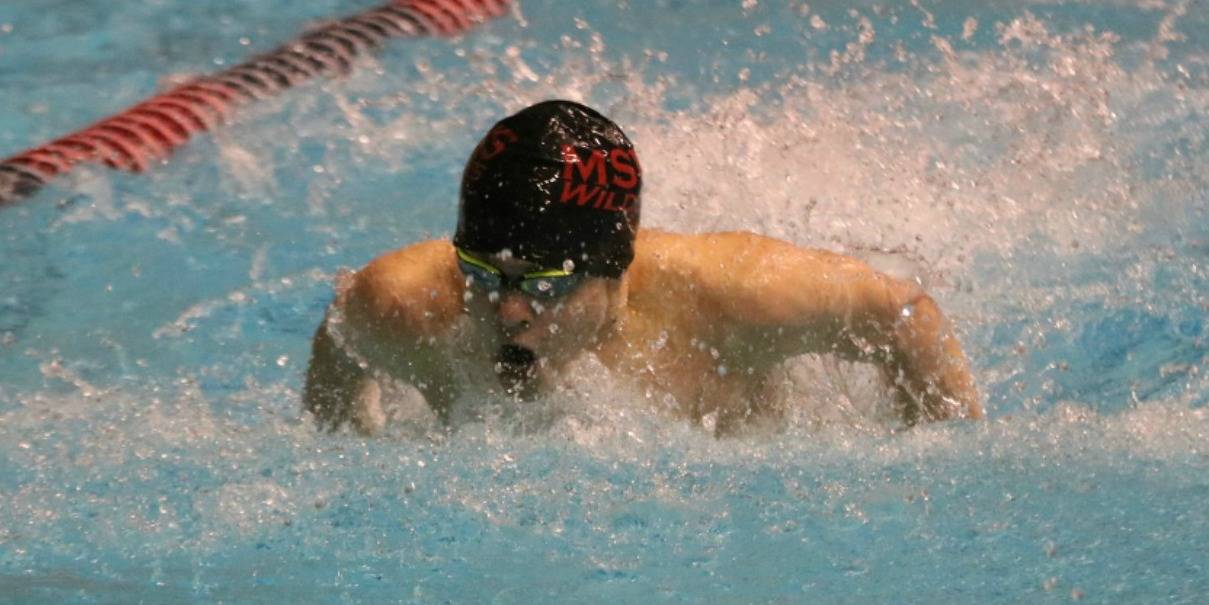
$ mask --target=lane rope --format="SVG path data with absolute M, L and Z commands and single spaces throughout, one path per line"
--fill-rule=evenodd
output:
M 198 78 L 173 88 L 85 128 L 0 161 L 0 207 L 32 195 L 51 180 L 66 173 L 80 163 L 101 163 L 113 169 L 141 172 L 168 157 L 198 133 L 207 132 L 229 121 L 240 106 L 271 97 L 315 78 L 337 76 L 349 73 L 358 57 L 375 53 L 388 39 L 433 36 L 455 36 L 508 11 L 511 0 L 397 0 L 318 27 L 281 46 L 221 72 Z

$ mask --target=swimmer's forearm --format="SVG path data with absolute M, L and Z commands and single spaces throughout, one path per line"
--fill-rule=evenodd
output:
M 894 341 L 900 368 L 903 372 L 904 385 L 922 409 L 918 410 L 924 420 L 937 420 L 951 418 L 983 418 L 983 413 L 975 383 L 966 358 L 959 342 L 935 302 L 927 295 L 919 294 L 899 309 L 894 328 Z
M 343 352 L 328 331 L 326 321 L 316 331 L 312 347 L 312 355 L 308 367 L 303 394 L 304 405 L 322 427 L 334 429 L 350 419 L 352 404 L 359 390 L 363 373 L 360 367 Z

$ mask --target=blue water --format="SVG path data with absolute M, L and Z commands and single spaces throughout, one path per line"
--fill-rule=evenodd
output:
M 984 602 L 1203 603 L 1209 596 L 1209 57 L 1209 8 L 1204 1 L 832 3 L 679 0 L 565 3 L 527 0 L 518 12 L 460 39 L 399 42 L 347 79 L 308 86 L 247 110 L 233 125 L 194 142 L 144 176 L 87 169 L 0 213 L 0 602 L 735 602 Z M 383 251 L 451 231 L 460 166 L 480 133 L 502 114 L 551 95 L 587 100 L 621 122 L 636 141 L 647 174 L 645 225 L 687 231 L 745 228 L 841 252 L 894 251 L 920 269 L 965 342 L 988 406 L 989 421 L 892 431 L 877 412 L 884 398 L 865 370 L 826 360 L 805 360 L 786 369 L 786 391 L 801 405 L 784 426 L 722 441 L 658 412 L 659 405 L 586 360 L 584 389 L 442 432 L 405 396 L 396 403 L 396 422 L 383 439 L 317 433 L 300 409 L 299 394 L 310 342 L 341 268 L 356 268 Z M 190 74 L 207 73 L 278 45 L 314 20 L 374 6 L 372 1 L 7 0 L 0 10 L 0 154 L 6 155 L 85 125 Z

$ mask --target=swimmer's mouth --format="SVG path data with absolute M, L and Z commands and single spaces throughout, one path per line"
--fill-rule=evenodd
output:
M 495 369 L 501 384 L 510 394 L 525 396 L 530 389 L 525 389 L 537 375 L 537 356 L 532 350 L 518 345 L 510 344 L 504 344 L 500 348 L 496 358 Z

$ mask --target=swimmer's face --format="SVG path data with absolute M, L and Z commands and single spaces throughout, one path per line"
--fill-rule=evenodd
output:
M 559 296 L 534 295 L 517 286 L 525 275 L 541 271 L 547 268 L 503 254 L 475 255 L 503 274 L 507 287 L 491 289 L 475 283 L 471 277 L 465 291 L 466 308 L 472 317 L 491 324 L 504 345 L 518 346 L 533 352 L 539 360 L 559 365 L 594 345 L 602 329 L 611 318 L 618 296 L 621 280 L 589 276 L 577 276 L 572 287 L 555 286 Z

